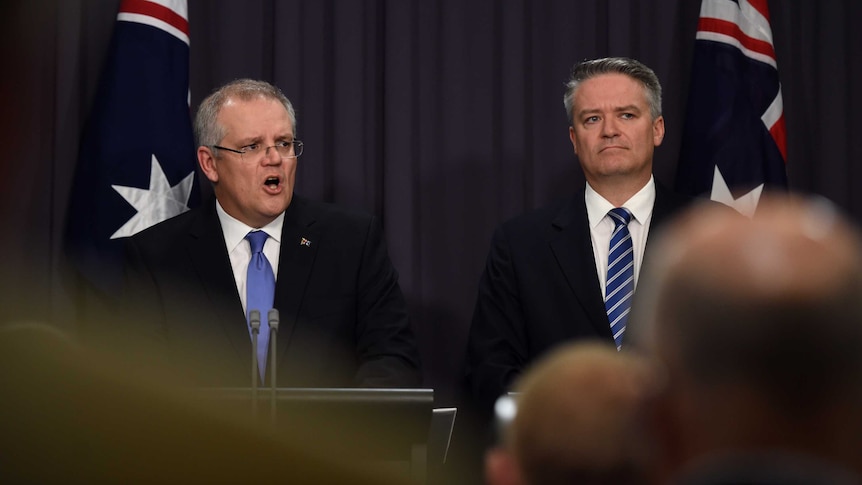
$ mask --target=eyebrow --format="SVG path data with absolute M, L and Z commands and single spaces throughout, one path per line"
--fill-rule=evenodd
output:
M 251 144 L 259 144 L 263 143 L 263 137 L 259 136 L 250 136 L 252 137 L 242 138 L 237 143 L 243 146 Z M 294 141 L 294 136 L 292 132 L 285 132 L 287 133 L 276 135 L 274 138 L 275 141 L 286 140 Z
M 617 113 L 622 112 L 635 112 L 639 113 L 643 111 L 636 105 L 632 104 L 613 108 L 613 112 Z M 582 110 L 578 112 L 579 118 L 589 115 L 602 112 L 602 110 L 597 108 L 592 109 L 588 109 Z

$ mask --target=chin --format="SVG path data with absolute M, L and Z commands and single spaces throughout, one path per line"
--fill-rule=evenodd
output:
M 266 211 L 273 217 L 277 216 L 286 210 L 289 205 L 291 201 L 291 197 L 284 197 L 277 200 L 270 201 L 270 202 L 266 204 Z
M 260 212 L 265 215 L 268 219 L 272 220 L 286 210 L 287 204 L 282 206 L 275 207 L 271 206 L 268 207 L 264 210 Z

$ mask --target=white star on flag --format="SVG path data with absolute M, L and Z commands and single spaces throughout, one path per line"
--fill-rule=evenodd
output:
M 157 158 L 153 154 L 152 159 L 149 189 L 112 185 L 113 189 L 117 192 L 131 205 L 137 210 L 136 214 L 131 218 L 111 236 L 111 239 L 129 237 L 151 226 L 188 210 L 188 201 L 192 190 L 194 173 L 193 171 L 175 186 L 171 187 Z
M 765 184 L 760 184 L 749 192 L 738 198 L 734 198 L 728 186 L 717 165 L 715 167 L 711 195 L 711 200 L 718 201 L 735 209 L 742 214 L 749 217 L 753 216 L 763 189 Z

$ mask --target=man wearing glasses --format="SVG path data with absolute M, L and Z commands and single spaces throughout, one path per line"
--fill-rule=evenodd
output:
M 377 221 L 374 217 L 294 196 L 295 170 L 304 145 L 296 136 L 296 115 L 290 102 L 279 89 L 265 82 L 241 79 L 221 87 L 203 101 L 196 116 L 197 159 L 202 172 L 211 183 L 215 197 L 201 206 L 130 237 L 127 254 L 128 295 L 134 318 L 141 320 L 148 336 L 175 369 L 198 386 L 249 386 L 254 310 L 259 312 L 258 362 L 261 382 L 270 383 L 269 359 L 277 358 L 277 385 L 301 387 L 416 387 L 420 381 L 418 355 L 404 300 Z M 267 348 L 269 309 L 280 311 L 276 356 Z

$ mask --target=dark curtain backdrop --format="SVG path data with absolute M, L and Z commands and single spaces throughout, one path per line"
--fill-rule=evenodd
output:
M 679 149 L 699 5 L 696 0 L 190 0 L 192 110 L 214 87 L 237 77 L 261 78 L 279 85 L 297 106 L 299 135 L 307 144 L 297 174 L 297 191 L 310 197 L 361 207 L 382 217 L 391 255 L 400 273 L 421 345 L 427 385 L 438 388 L 441 403 L 450 401 L 459 372 L 477 284 L 493 227 L 505 218 L 577 191 L 584 183 L 569 143 L 562 100 L 563 84 L 575 60 L 615 54 L 636 57 L 655 69 L 663 84 L 667 136 L 656 157 L 656 178 L 672 186 Z M 72 303 L 78 290 L 64 269 L 62 234 L 79 137 L 91 105 L 115 19 L 119 0 L 14 0 L 0 6 L 3 70 L 2 160 L 0 167 L 3 271 L 2 320 L 49 320 L 72 330 Z M 788 127 L 788 174 L 792 189 L 825 195 L 862 221 L 862 152 L 856 138 L 862 130 L 862 66 L 861 3 L 856 0 L 785 0 L 769 2 Z

